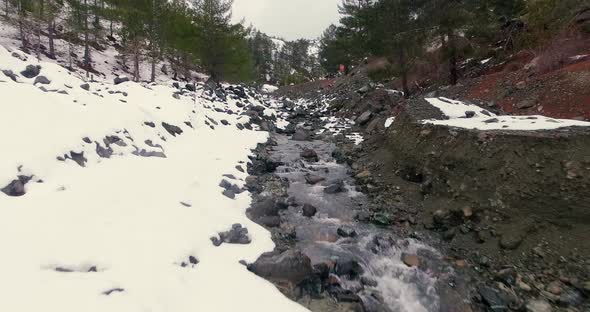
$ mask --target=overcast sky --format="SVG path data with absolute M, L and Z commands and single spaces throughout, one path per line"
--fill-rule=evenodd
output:
M 324 29 L 332 23 L 336 23 L 339 19 L 337 6 L 342 0 L 234 0 L 233 17 L 234 21 L 239 21 L 244 17 L 246 20 L 246 25 L 253 24 L 254 27 L 269 35 L 281 37 L 290 40 L 301 38 L 313 39 L 319 37 L 322 33 Z

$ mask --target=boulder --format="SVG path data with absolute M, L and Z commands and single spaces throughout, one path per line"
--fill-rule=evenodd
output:
M 299 141 L 308 141 L 311 139 L 311 135 L 310 132 L 304 129 L 300 128 L 298 128 L 292 136 L 292 140 Z
M 244 227 L 240 224 L 234 224 L 229 231 L 217 233 L 219 237 L 211 237 L 211 240 L 215 246 L 219 246 L 224 243 L 233 244 L 250 244 L 251 240 L 249 236 L 247 228 Z
M 273 252 L 263 254 L 256 262 L 248 266 L 249 270 L 257 275 L 277 284 L 284 285 L 291 288 L 295 288 L 300 283 L 312 277 L 314 273 L 310 258 L 298 250 L 288 250 L 280 254 Z
M 25 70 L 21 72 L 21 75 L 25 77 L 30 79 L 35 77 L 39 75 L 41 67 L 39 66 L 31 65 L 27 65 Z
M 367 124 L 370 120 L 372 116 L 373 115 L 371 111 L 366 111 L 356 119 L 356 124 L 361 126 Z
M 25 186 L 32 178 L 33 177 L 23 176 L 21 175 L 6 186 L 4 188 L 0 189 L 0 191 L 9 196 L 14 197 L 19 197 L 25 195 L 26 191 L 25 190 Z
M 37 76 L 34 81 L 34 84 L 42 84 L 46 85 L 51 83 L 51 82 L 47 77 L 40 75 L 41 76 Z
M 300 154 L 301 157 L 307 161 L 312 162 L 317 162 L 319 161 L 319 157 L 315 151 L 311 149 L 307 148 L 305 148 Z
M 15 82 L 17 81 L 17 76 L 13 71 L 9 70 L 4 70 L 2 71 L 4 75 L 8 77 Z
M 316 215 L 317 211 L 317 209 L 315 206 L 306 203 L 306 204 L 303 205 L 302 212 L 303 216 L 310 218 Z
M 163 122 L 162 121 L 162 125 L 167 132 L 174 136 L 175 136 L 179 135 L 183 133 L 182 129 L 180 127 Z
M 114 79 L 114 84 L 117 85 L 121 84 L 122 83 L 130 81 L 130 79 L 126 76 L 119 76 Z
M 304 177 L 307 184 L 314 185 L 325 180 L 325 178 L 317 175 L 312 174 L 308 174 Z

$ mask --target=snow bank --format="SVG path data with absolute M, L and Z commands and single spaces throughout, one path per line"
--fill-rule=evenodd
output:
M 265 83 L 262 87 L 262 91 L 266 93 L 272 93 L 279 89 L 278 88 L 278 87 L 272 85 L 266 84 Z
M 444 98 L 427 98 L 426 101 L 441 110 L 450 119 L 446 120 L 425 120 L 422 122 L 433 124 L 450 126 L 460 128 L 486 130 L 546 130 L 576 126 L 590 126 L 590 122 L 586 122 L 566 119 L 556 119 L 538 115 L 530 116 L 498 116 L 478 106 Z
M 286 298 L 272 285 L 250 273 L 239 261 L 253 262 L 261 253 L 274 249 L 270 233 L 247 219 L 245 212 L 251 199 L 247 192 L 237 195 L 235 201 L 225 197 L 218 185 L 224 174 L 234 174 L 236 184 L 243 185 L 246 174 L 233 168 L 240 163 L 243 168 L 251 149 L 268 138 L 266 132 L 238 130 L 235 124 L 248 122 L 236 100 L 229 99 L 227 103 L 210 100 L 200 93 L 172 96 L 177 89 L 161 85 L 145 85 L 129 82 L 118 85 L 90 82 L 88 91 L 80 87 L 84 82 L 60 66 L 50 63 L 35 63 L 31 56 L 26 63 L 12 56 L 11 52 L 0 46 L 0 138 L 3 159 L 0 163 L 0 189 L 19 175 L 34 175 L 33 180 L 26 185 L 26 194 L 21 197 L 10 197 L 0 192 L 0 244 L 3 248 L 0 287 L 3 297 L 0 303 L 1 311 L 82 311 L 91 312 L 176 311 L 300 311 L 304 309 Z M 214 247 L 209 238 L 229 229 L 236 222 L 248 228 L 252 244 Z M 28 64 L 41 65 L 41 73 L 51 81 L 48 85 L 37 84 L 19 74 Z M 105 147 L 105 136 L 117 136 L 118 142 L 110 145 L 114 154 L 108 159 L 97 156 L 97 143 Z M 71 152 L 83 153 L 87 161 L 84 168 L 69 159 L 62 161 L 56 159 Z M 140 150 L 164 154 L 166 158 L 136 156 Z M 173 135 L 164 128 L 163 123 L 179 127 L 183 134 Z M 11 70 L 19 76 L 16 82 L 4 75 L 1 70 Z M 199 264 L 186 266 L 191 255 L 199 260 Z M 265 104 L 249 97 L 254 104 Z M 230 109 L 238 114 L 223 113 Z

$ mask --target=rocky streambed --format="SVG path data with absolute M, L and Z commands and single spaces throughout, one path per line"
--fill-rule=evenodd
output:
M 356 183 L 352 169 L 345 163 L 331 135 L 317 135 L 326 120 L 321 114 L 304 115 L 295 113 L 286 105 L 290 126 L 273 134 L 267 143 L 259 146 L 248 167 L 249 177 L 246 185 L 254 199 L 248 214 L 251 219 L 269 229 L 276 244 L 275 250 L 261 256 L 255 263 L 246 264 L 252 272 L 272 282 L 287 296 L 313 311 L 469 311 L 469 297 L 466 292 L 464 277 L 460 276 L 438 251 L 427 244 L 429 239 L 421 234 L 396 231 L 387 217 L 369 213 L 367 197 Z

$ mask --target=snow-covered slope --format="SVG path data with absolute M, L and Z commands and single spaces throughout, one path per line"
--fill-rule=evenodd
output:
M 231 199 L 223 195 L 219 182 L 224 178 L 241 187 L 246 176 L 237 166 L 245 169 L 251 149 L 268 138 L 266 132 L 242 129 L 250 126 L 249 117 L 239 114 L 252 105 L 266 105 L 259 96 L 229 94 L 226 102 L 210 96 L 199 85 L 196 92 L 181 91 L 169 85 L 97 82 L 87 84 L 58 65 L 46 62 L 22 61 L 22 53 L 0 47 L 0 143 L 2 147 L 0 166 L 0 189 L 8 185 L 13 188 L 0 193 L 0 244 L 3 250 L 0 271 L 0 311 L 125 311 L 296 311 L 304 309 L 285 298 L 274 286 L 250 273 L 239 261 L 254 261 L 261 253 L 274 249 L 269 233 L 245 217 L 245 210 L 250 202 L 250 193 L 244 192 Z M 249 229 L 250 245 L 224 244 L 216 248 L 209 239 L 230 228 L 236 222 Z M 29 65 L 40 66 L 40 74 L 50 80 L 49 84 L 39 83 L 40 78 L 25 78 L 21 73 Z M 264 114 L 273 114 L 273 109 L 267 107 Z M 15 77 L 15 82 L 1 71 Z
M 446 120 L 426 120 L 425 123 L 444 125 L 461 128 L 485 130 L 545 130 L 576 126 L 590 126 L 590 122 L 581 121 L 566 119 L 556 119 L 538 115 L 536 116 L 498 116 L 475 105 L 444 98 L 426 98 L 426 101 L 443 112 L 450 119 Z

